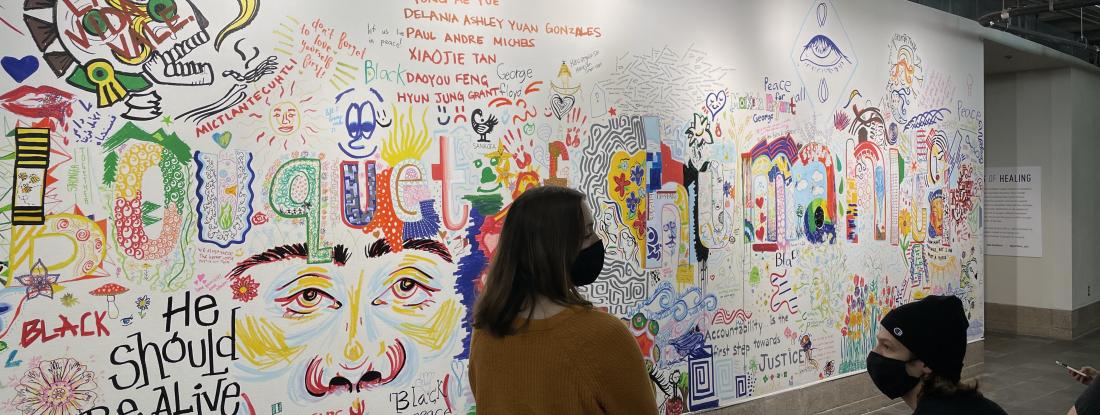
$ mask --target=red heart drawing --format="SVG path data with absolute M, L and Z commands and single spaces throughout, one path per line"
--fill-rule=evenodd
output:
M 757 197 L 755 200 L 756 204 L 758 208 L 762 208 L 764 204 L 764 198 L 762 197 Z
M 761 226 L 761 228 L 758 228 L 756 232 L 756 236 L 757 240 L 763 240 L 764 236 L 764 230 Z

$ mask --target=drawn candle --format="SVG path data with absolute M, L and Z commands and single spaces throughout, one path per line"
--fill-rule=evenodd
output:
M 108 304 L 108 317 L 112 319 L 118 318 L 119 314 L 119 310 L 116 305 L 115 296 L 127 292 L 128 289 L 120 285 L 113 283 L 108 283 L 88 293 L 94 296 L 106 296 Z

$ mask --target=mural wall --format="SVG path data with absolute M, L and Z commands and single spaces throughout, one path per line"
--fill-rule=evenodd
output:
M 583 294 L 630 326 L 645 357 L 663 414 L 699 411 L 863 370 L 880 316 L 898 305 L 932 294 L 956 294 L 967 305 L 972 340 L 982 337 L 983 85 L 980 41 L 908 2 L 804 0 L 744 2 L 684 2 L 465 0 L 340 1 L 240 0 L 25 0 L 0 7 L 2 54 L 0 176 L 0 412 L 7 414 L 468 414 L 476 410 L 466 375 L 471 313 L 511 201 L 524 190 L 539 185 L 571 186 L 586 193 L 609 253 L 603 274 Z

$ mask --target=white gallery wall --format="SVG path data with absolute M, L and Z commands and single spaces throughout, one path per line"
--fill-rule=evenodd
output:
M 1096 91 L 1100 90 L 1100 77 L 1093 71 L 1065 67 L 992 75 L 986 80 L 987 113 L 990 119 L 987 163 L 989 167 L 1038 166 L 1043 170 L 1042 231 L 1043 256 L 1035 257 L 987 256 L 987 302 L 1000 304 L 1069 311 L 1081 309 L 1098 302 L 1096 263 L 1097 223 L 1092 212 L 1097 193 L 1095 173 L 1088 168 L 1099 151 L 1096 146 Z

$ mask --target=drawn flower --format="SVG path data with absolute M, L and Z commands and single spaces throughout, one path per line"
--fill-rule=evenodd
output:
M 626 200 L 626 204 L 629 212 L 632 213 L 636 212 L 640 202 L 640 198 L 638 198 L 636 192 L 631 192 L 629 196 Z
M 643 177 L 644 172 L 641 165 L 635 165 L 631 170 L 631 181 L 640 186 L 643 184 L 644 176 Z
M 76 414 L 90 407 L 98 395 L 94 391 L 99 387 L 95 382 L 95 374 L 77 361 L 71 358 L 62 358 L 33 364 L 21 379 L 15 388 L 16 394 L 12 401 L 23 415 L 40 414 Z
M 625 193 L 626 185 L 627 187 L 630 183 L 626 178 L 625 174 L 619 174 L 613 178 L 614 182 L 614 190 L 620 198 Z
M 254 225 L 261 225 L 268 222 L 268 216 L 262 212 L 258 212 L 253 215 L 251 220 Z
M 67 293 L 61 297 L 61 303 L 67 307 L 72 307 L 78 303 L 78 299 L 71 293 Z
M 899 216 L 899 232 L 903 235 L 908 235 L 911 231 L 911 218 L 908 210 L 903 210 Z
M 253 280 L 252 276 L 244 276 L 235 280 L 231 285 L 234 299 L 244 302 L 248 302 L 256 297 L 259 284 Z
M 32 299 L 40 296 L 52 299 L 55 292 L 54 285 L 58 282 L 59 274 L 50 274 L 45 266 L 40 259 L 31 267 L 31 273 L 15 277 L 20 283 L 26 287 L 26 299 Z
M 142 311 L 146 311 L 150 307 L 151 301 L 150 297 L 147 295 L 143 295 L 137 299 L 135 303 L 137 308 Z
M 837 131 L 842 131 L 850 125 L 851 119 L 846 112 L 842 111 L 838 111 L 834 116 L 834 126 Z
M 644 220 L 640 218 L 634 220 L 632 224 L 634 229 L 637 234 L 641 235 L 646 233 L 646 225 Z
M 151 304 L 151 300 L 148 295 L 143 295 L 136 300 L 135 303 L 139 311 L 139 317 L 144 318 L 147 311 Z

